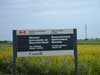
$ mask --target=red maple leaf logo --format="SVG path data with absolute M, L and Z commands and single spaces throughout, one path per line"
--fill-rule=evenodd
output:
M 26 34 L 26 31 L 19 31 L 19 34 L 24 35 Z

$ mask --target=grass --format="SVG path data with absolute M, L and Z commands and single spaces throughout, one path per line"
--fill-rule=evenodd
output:
M 90 39 L 86 40 L 78 40 L 78 44 L 85 45 L 100 45 L 100 39 Z
M 18 73 L 23 74 L 33 74 L 31 75 L 41 73 L 43 75 L 52 75 L 50 74 L 55 75 L 74 75 L 74 57 L 72 56 L 51 56 L 47 57 L 33 57 L 21 58 L 17 58 L 17 75 Z M 78 55 L 79 61 L 78 59 L 79 65 L 78 63 L 79 67 L 78 67 L 79 69 L 79 75 L 100 75 L 100 45 L 78 45 Z M 2 74 L 6 73 L 7 74 L 11 74 L 12 72 L 12 45 L 8 45 L 6 44 L 4 45 L 0 44 L 0 73 Z

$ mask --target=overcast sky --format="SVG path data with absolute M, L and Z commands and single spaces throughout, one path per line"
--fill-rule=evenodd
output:
M 12 30 L 15 29 L 51 29 L 70 28 L 77 28 L 78 30 L 78 38 L 83 38 L 85 37 L 84 28 L 85 24 L 89 25 L 88 26 L 88 36 L 89 38 L 93 38 L 100 37 L 100 0 L 0 0 L 0 40 L 12 40 Z

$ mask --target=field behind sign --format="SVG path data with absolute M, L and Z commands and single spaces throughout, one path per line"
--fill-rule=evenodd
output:
M 32 74 L 32 75 L 36 74 L 40 75 L 38 74 L 47 75 L 74 75 L 74 57 L 72 56 L 52 56 L 48 57 L 33 57 L 21 58 L 17 58 L 17 74 L 22 75 L 26 75 L 24 74 L 28 75 Z M 81 40 L 80 42 L 79 40 L 78 50 L 79 66 L 79 75 L 100 75 L 100 43 L 99 45 L 100 40 L 86 40 L 88 41 Z M 2 43 L 0 43 L 0 74 L 11 74 L 12 72 L 12 44 Z

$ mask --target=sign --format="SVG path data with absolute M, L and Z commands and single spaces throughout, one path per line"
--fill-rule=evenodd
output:
M 40 56 L 55 55 L 60 55 L 73 54 L 74 52 L 74 38 L 75 34 L 74 29 L 57 29 L 53 30 L 15 30 L 15 36 L 16 40 L 13 41 L 16 43 L 16 53 L 18 57 L 22 57 L 33 56 L 38 56 L 36 55 Z
M 19 57 L 35 56 L 39 56 L 54 55 L 62 55 L 73 54 L 74 56 L 75 70 L 74 74 L 75 72 L 75 75 L 78 75 L 78 61 L 77 46 L 77 30 L 75 29 L 58 29 L 54 30 L 13 30 L 13 75 L 17 75 L 16 72 L 16 56 Z

